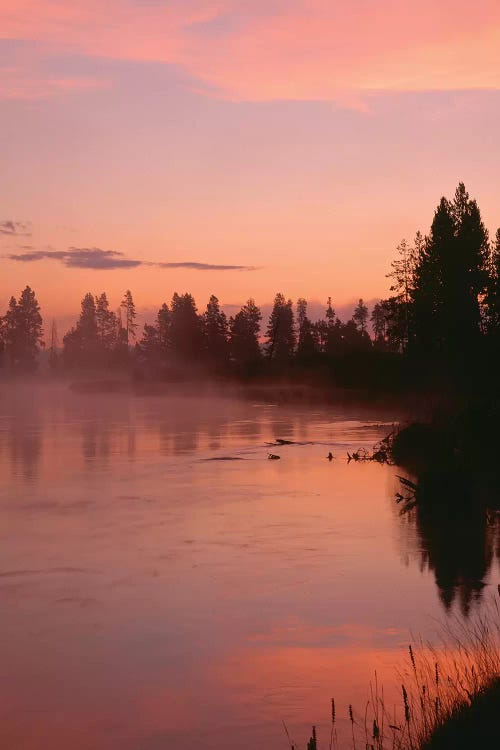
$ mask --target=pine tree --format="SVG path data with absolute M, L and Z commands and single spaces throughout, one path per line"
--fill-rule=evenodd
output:
M 135 322 L 136 316 L 136 311 L 131 291 L 127 290 L 121 303 L 121 307 L 124 312 L 124 328 L 126 332 L 126 336 L 127 344 L 131 344 L 133 339 L 135 339 L 136 335 L 135 331 L 137 327 L 137 323 Z
M 17 302 L 14 296 L 11 296 L 7 310 L 3 320 L 3 335 L 6 354 L 11 368 L 13 368 L 18 358 L 18 351 L 19 347 L 17 334 L 18 326 L 18 307 Z
M 82 298 L 80 316 L 76 325 L 71 330 L 67 332 L 63 339 L 63 358 L 66 366 L 71 367 L 85 367 L 90 368 L 100 364 L 99 357 L 99 347 L 97 313 L 94 295 L 89 292 Z
M 170 312 L 170 345 L 173 353 L 183 359 L 192 360 L 200 357 L 202 353 L 203 342 L 202 323 L 198 314 L 194 298 L 188 293 L 181 295 L 174 293 L 172 300 Z
M 312 323 L 307 315 L 307 301 L 303 298 L 299 298 L 297 302 L 298 343 L 297 344 L 297 356 L 300 358 L 307 358 L 313 355 L 318 349 L 317 333 Z
M 491 254 L 491 268 L 486 299 L 487 317 L 487 329 L 489 334 L 498 339 L 500 338 L 500 227 L 496 233 L 494 243 Z
M 170 309 L 166 303 L 163 303 L 157 314 L 157 319 L 156 323 L 158 331 L 159 348 L 164 356 L 166 355 L 170 346 L 170 337 L 171 315 Z
M 59 342 L 56 321 L 53 319 L 51 329 L 51 341 L 49 355 L 49 368 L 53 373 L 57 371 L 59 364 L 59 355 L 58 351 L 59 347 Z
M 228 343 L 229 335 L 227 318 L 225 314 L 220 308 L 218 297 L 212 295 L 207 305 L 206 311 L 203 316 L 203 331 L 208 359 L 213 363 L 223 366 L 227 364 L 229 353 L 229 347 Z
M 371 316 L 371 320 L 375 341 L 384 344 L 387 330 L 387 323 L 386 312 L 384 308 L 384 302 L 381 300 L 374 305 Z
M 363 334 L 366 332 L 366 328 L 368 319 L 368 308 L 360 297 L 358 304 L 354 310 L 353 319 L 359 331 Z
M 283 364 L 291 359 L 295 351 L 296 339 L 294 327 L 294 323 L 293 304 L 291 300 L 286 301 L 283 294 L 278 293 L 275 298 L 272 312 L 269 321 L 267 331 L 267 354 L 269 358 Z
M 9 306 L 4 319 L 3 332 L 6 353 L 12 369 L 27 372 L 33 372 L 37 366 L 37 360 L 40 349 L 43 345 L 43 323 L 38 302 L 34 291 L 27 285 L 22 292 L 17 303 L 14 297 L 10 298 Z
M 338 318 L 332 305 L 332 301 L 331 297 L 328 297 L 325 315 L 326 321 L 326 339 L 324 349 L 329 356 L 333 355 L 339 351 L 341 344 L 341 331 L 342 325 Z
M 442 198 L 436 210 L 428 239 L 417 260 L 414 279 L 414 314 L 416 343 L 421 351 L 434 351 L 447 358 L 463 357 L 465 351 L 471 352 L 477 345 L 482 327 L 480 300 L 485 295 L 488 279 L 489 242 L 476 201 L 470 199 L 464 185 L 460 182 L 452 202 Z
M 247 370 L 253 368 L 258 363 L 261 358 L 261 351 L 259 343 L 260 323 L 262 316 L 260 309 L 256 305 L 254 300 L 250 298 L 237 314 L 233 317 L 229 320 L 230 337 L 229 341 L 231 361 L 241 370 Z
M 159 329 L 157 325 L 146 324 L 144 326 L 142 338 L 136 345 L 136 349 L 139 360 L 148 366 L 153 368 L 159 365 L 161 358 L 161 351 Z
M 105 291 L 100 296 L 95 298 L 97 335 L 100 347 L 105 358 L 109 359 L 109 355 L 115 351 L 118 337 L 118 320 L 116 314 L 110 310 L 108 301 Z

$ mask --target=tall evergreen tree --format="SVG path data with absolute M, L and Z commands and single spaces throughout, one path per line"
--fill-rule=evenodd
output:
M 203 331 L 207 356 L 209 361 L 222 367 L 228 362 L 229 352 L 229 334 L 227 317 L 220 307 L 218 298 L 214 295 L 212 295 L 207 305 L 206 311 L 203 316 Z
M 79 320 L 77 324 L 79 328 L 84 347 L 90 352 L 95 349 L 98 339 L 98 329 L 96 305 L 94 296 L 89 292 L 84 297 L 81 304 L 81 312 Z
M 163 303 L 157 314 L 156 324 L 158 331 L 158 338 L 160 350 L 163 356 L 167 356 L 166 355 L 170 346 L 170 336 L 171 312 L 167 304 Z
M 118 336 L 118 320 L 116 314 L 110 310 L 108 301 L 105 291 L 95 299 L 97 335 L 98 340 L 103 353 L 108 355 L 112 353 L 116 348 Z
M 486 298 L 487 320 L 487 331 L 493 337 L 500 340 L 500 227 L 496 233 L 491 255 L 490 273 Z
M 381 300 L 375 304 L 372 311 L 370 320 L 371 320 L 373 331 L 375 341 L 380 344 L 385 342 L 387 330 L 387 322 L 386 311 L 384 308 L 384 302 Z
M 170 345 L 173 353 L 183 359 L 192 360 L 200 357 L 202 353 L 203 341 L 202 322 L 198 314 L 194 298 L 188 293 L 181 295 L 174 293 L 172 300 L 170 312 Z
M 140 362 L 153 369 L 157 368 L 160 364 L 162 357 L 162 353 L 160 343 L 159 325 L 153 325 L 145 323 L 142 338 L 136 345 L 137 356 Z
M 49 366 L 50 370 L 54 373 L 58 370 L 59 364 L 59 341 L 57 329 L 57 325 L 55 320 L 53 319 L 51 329 L 51 340 L 49 354 Z
M 307 301 L 303 298 L 299 298 L 297 302 L 297 315 L 298 331 L 297 354 L 298 358 L 307 358 L 313 355 L 318 350 L 317 332 L 307 315 Z
M 480 304 L 480 298 L 485 294 L 488 277 L 488 235 L 483 223 L 477 203 L 471 199 L 461 182 L 456 191 L 453 203 L 442 197 L 435 213 L 429 238 L 418 259 L 415 270 L 414 287 L 414 311 L 416 343 L 421 350 L 437 352 L 447 357 L 462 357 L 464 350 L 472 351 L 477 345 L 482 326 Z
M 290 360 L 294 354 L 296 343 L 296 338 L 294 324 L 293 304 L 291 300 L 286 301 L 283 293 L 278 293 L 275 298 L 272 312 L 269 321 L 267 331 L 267 354 L 270 359 L 283 364 Z
M 30 287 L 26 286 L 22 292 L 17 303 L 14 297 L 10 298 L 9 306 L 4 319 L 4 337 L 6 353 L 12 369 L 28 372 L 34 371 L 37 366 L 37 360 L 40 349 L 43 345 L 43 323 L 40 311 L 40 307 L 34 292 Z
M 127 290 L 121 303 L 121 307 L 124 314 L 123 325 L 126 335 L 127 344 L 131 344 L 134 338 L 135 340 L 137 324 L 135 321 L 136 317 L 136 310 L 131 291 Z
M 80 317 L 76 324 L 63 338 L 63 358 L 66 366 L 91 368 L 101 364 L 99 356 L 99 345 L 97 315 L 96 305 L 94 295 L 89 292 L 82 298 Z
M 359 331 L 363 334 L 366 332 L 367 325 L 368 319 L 368 308 L 360 297 L 358 304 L 354 310 L 353 319 Z
M 405 351 L 413 339 L 413 311 L 415 275 L 418 262 L 425 249 L 426 239 L 417 231 L 413 247 L 404 238 L 397 247 L 398 257 L 391 264 L 391 271 L 387 276 L 392 279 L 390 290 L 396 294 L 391 298 L 391 312 L 395 312 L 395 305 L 399 305 L 400 309 L 397 316 L 403 326 L 401 333 L 401 349 Z
M 229 324 L 230 334 L 229 342 L 231 359 L 240 370 L 248 370 L 255 366 L 261 358 L 261 351 L 259 343 L 260 323 L 262 316 L 260 309 L 256 305 L 254 301 L 251 297 L 235 316 L 230 318 Z
M 323 329 L 323 334 L 326 334 L 326 337 L 324 349 L 328 355 L 332 356 L 340 351 L 342 340 L 342 332 L 341 334 L 342 325 L 336 314 L 332 304 L 332 298 L 328 296 L 325 314 L 326 322 L 326 330 Z

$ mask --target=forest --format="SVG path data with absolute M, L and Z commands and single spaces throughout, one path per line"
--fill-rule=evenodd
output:
M 500 228 L 491 241 L 476 202 L 460 182 L 451 201 L 443 197 L 437 206 L 428 235 L 417 232 L 412 243 L 402 239 L 387 275 L 390 280 L 390 296 L 377 302 L 371 311 L 360 298 L 351 320 L 341 322 L 329 297 L 322 320 L 310 320 L 307 301 L 300 297 L 295 304 L 281 293 L 276 294 L 271 315 L 263 331 L 261 311 L 251 297 L 234 316 L 227 317 L 216 295 L 211 296 L 204 311 L 200 313 L 192 295 L 174 293 L 170 302 L 163 302 L 153 323 L 145 323 L 142 333 L 137 330 L 136 311 L 131 290 L 126 291 L 118 311 L 112 310 L 105 292 L 98 295 L 88 292 L 81 302 L 80 317 L 59 343 L 55 323 L 45 337 L 42 315 L 34 290 L 26 286 L 17 300 L 13 296 L 0 322 L 0 362 L 3 373 L 31 373 L 39 371 L 40 351 L 47 349 L 46 360 L 51 373 L 105 370 L 125 370 L 144 378 L 172 379 L 207 375 L 248 379 L 258 377 L 323 378 L 345 387 L 401 388 L 417 383 L 455 379 L 463 383 L 490 367 L 500 348 Z

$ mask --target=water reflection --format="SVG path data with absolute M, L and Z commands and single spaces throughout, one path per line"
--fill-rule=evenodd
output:
M 106 425 L 100 421 L 88 421 L 82 423 L 81 427 L 82 439 L 82 454 L 83 458 L 86 463 L 91 463 L 100 458 L 105 464 L 108 460 L 111 452 L 110 437 L 109 431 Z
M 393 678 L 393 666 L 409 631 L 427 636 L 428 620 L 442 613 L 434 575 L 445 603 L 461 599 L 469 604 L 491 574 L 499 536 L 495 519 L 489 526 L 480 513 L 451 521 L 447 511 L 414 509 L 402 522 L 395 515 L 393 466 L 346 463 L 346 450 L 372 445 L 387 433 L 383 413 L 365 409 L 276 407 L 213 397 L 209 399 L 71 395 L 61 390 L 39 389 L 35 399 L 27 390 L 0 400 L 0 545 L 2 549 L 0 592 L 8 601 L 2 610 L 0 656 L 4 676 L 0 747 L 129 750 L 174 747 L 184 750 L 228 750 L 283 745 L 281 718 L 291 721 L 296 737 L 305 737 L 313 721 L 328 732 L 330 694 L 341 704 L 363 706 L 374 669 Z M 411 565 L 400 564 L 405 539 L 393 544 L 400 525 L 413 541 Z M 277 437 L 297 442 L 280 446 L 281 461 L 267 461 L 268 443 Z M 243 459 L 235 461 L 206 460 L 227 456 Z M 20 477 L 31 476 L 28 489 Z
M 42 456 L 43 442 L 42 425 L 34 418 L 28 425 L 22 420 L 5 420 L 0 431 L 0 456 L 3 456 L 3 462 L 9 470 L 12 478 L 20 478 L 30 482 L 34 481 L 37 477 L 39 464 Z
M 413 524 L 417 533 L 418 549 L 421 570 L 428 569 L 433 572 L 440 600 L 448 612 L 456 602 L 464 616 L 468 617 L 472 605 L 479 602 L 494 563 L 499 560 L 499 516 L 495 509 L 495 496 L 490 492 L 485 496 L 481 477 L 444 473 L 429 470 L 413 478 L 418 487 L 417 501 L 402 509 L 402 519 Z

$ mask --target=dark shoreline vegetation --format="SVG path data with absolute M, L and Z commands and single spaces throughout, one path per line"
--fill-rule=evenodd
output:
M 0 322 L 0 373 L 17 379 L 37 373 L 68 379 L 75 391 L 93 393 L 132 389 L 141 394 L 162 394 L 174 386 L 187 394 L 209 392 L 214 383 L 230 393 L 287 404 L 364 399 L 402 406 L 411 422 L 394 435 L 369 458 L 394 463 L 406 473 L 396 497 L 402 513 L 414 514 L 444 606 L 449 609 L 457 595 L 465 622 L 469 619 L 471 602 L 480 596 L 492 554 L 486 547 L 498 544 L 500 503 L 500 467 L 497 438 L 500 413 L 500 228 L 491 242 L 476 203 L 460 183 L 452 200 L 440 199 L 427 237 L 418 232 L 412 244 L 402 240 L 390 272 L 392 296 L 378 302 L 370 313 L 361 298 L 350 321 L 340 322 L 328 298 L 324 320 L 310 321 L 305 298 L 294 303 L 278 293 L 264 334 L 261 330 L 262 315 L 252 298 L 229 320 L 214 295 L 201 315 L 191 294 L 173 295 L 170 305 L 163 303 L 153 324 L 146 324 L 139 338 L 132 294 L 127 291 L 117 313 L 111 310 L 105 293 L 84 295 L 79 319 L 60 344 L 54 323 L 43 354 L 43 322 L 35 293 L 27 286 L 17 301 L 13 296 Z M 453 633 L 440 654 L 410 651 L 412 690 L 404 682 L 402 722 L 390 721 L 375 689 L 371 702 L 375 714 L 369 727 L 351 713 L 352 728 L 362 726 L 365 741 L 353 737 L 353 747 L 406 749 L 480 747 L 499 739 L 496 716 L 500 702 L 499 612 L 496 606 L 488 620 L 476 620 L 459 638 Z M 457 647 L 460 659 L 441 665 L 451 644 Z M 317 750 L 317 741 L 313 733 L 308 750 Z M 335 721 L 329 747 L 335 747 Z
M 498 721 L 498 708 L 500 704 L 500 612 L 497 599 L 492 599 L 485 613 L 474 617 L 471 621 L 456 620 L 442 628 L 441 642 L 438 647 L 421 643 L 409 644 L 405 665 L 398 674 L 399 704 L 393 705 L 385 696 L 376 674 L 370 686 L 368 701 L 360 713 L 350 704 L 347 711 L 351 732 L 351 741 L 338 743 L 336 724 L 340 718 L 333 697 L 331 701 L 331 721 L 330 736 L 320 743 L 314 726 L 306 750 L 351 748 L 357 750 L 464 750 L 498 747 L 500 742 L 500 725 Z M 298 750 L 299 746 L 292 740 L 289 728 L 284 724 L 285 732 L 290 750 Z
M 77 376 L 107 373 L 140 381 L 174 383 L 209 379 L 245 383 L 286 383 L 324 389 L 356 390 L 368 394 L 407 396 L 415 392 L 429 394 L 498 393 L 497 361 L 500 350 L 500 228 L 491 242 L 476 202 L 460 183 L 452 200 L 440 199 L 428 236 L 417 232 L 413 243 L 401 241 L 389 273 L 391 296 L 375 304 L 371 314 L 361 298 L 350 321 L 340 322 L 329 297 L 323 320 L 312 321 L 308 316 L 307 300 L 300 298 L 295 305 L 281 293 L 277 294 L 265 331 L 261 330 L 262 314 L 252 298 L 229 320 L 213 294 L 203 313 L 199 313 L 193 295 L 174 293 L 170 303 L 162 303 L 154 322 L 145 324 L 142 334 L 137 331 L 136 312 L 131 291 L 127 290 L 117 312 L 111 309 L 105 291 L 96 296 L 90 292 L 82 299 L 80 317 L 60 342 L 55 323 L 44 333 L 41 312 L 34 291 L 27 286 L 17 300 L 12 296 L 0 326 L 0 370 L 13 376 L 40 371 Z

